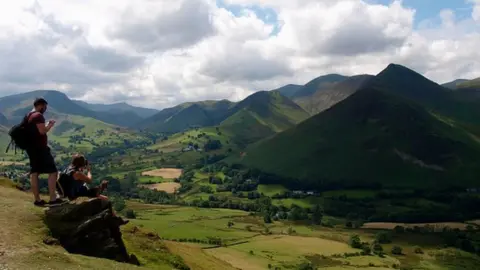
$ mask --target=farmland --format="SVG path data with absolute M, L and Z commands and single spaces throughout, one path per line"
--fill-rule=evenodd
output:
M 183 258 L 186 263 L 194 269 L 296 269 L 302 265 L 309 265 L 329 269 L 356 269 L 360 268 L 383 269 L 416 267 L 420 265 L 425 269 L 450 269 L 444 265 L 460 263 L 472 266 L 478 259 L 460 251 L 445 249 L 434 238 L 427 236 L 415 236 L 406 234 L 401 237 L 394 237 L 392 242 L 382 245 L 386 254 L 382 256 L 362 254 L 361 250 L 353 248 L 348 244 L 348 240 L 353 233 L 359 235 L 362 241 L 370 242 L 374 240 L 376 231 L 365 229 L 351 230 L 339 227 L 333 228 L 290 222 L 274 222 L 266 225 L 261 218 L 244 211 L 223 209 L 206 209 L 191 207 L 155 205 L 147 205 L 129 200 L 127 207 L 135 211 L 137 215 L 125 229 L 127 231 L 137 228 L 157 234 L 161 237 L 170 251 Z M 403 255 L 394 255 L 389 252 L 393 246 L 402 247 Z M 414 252 L 414 245 L 422 248 L 422 254 Z

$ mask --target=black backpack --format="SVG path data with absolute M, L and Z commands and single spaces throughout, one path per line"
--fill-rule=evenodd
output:
M 8 133 L 11 138 L 10 142 L 6 149 L 6 154 L 12 146 L 15 150 L 15 155 L 18 147 L 22 150 L 26 150 L 31 147 L 32 141 L 33 143 L 32 137 L 33 131 L 31 127 L 28 123 L 28 119 L 32 113 L 32 111 L 25 116 L 20 124 L 15 125 L 10 129 Z
M 67 197 L 70 201 L 71 200 L 75 199 L 74 188 L 74 183 L 75 179 L 73 178 L 73 174 L 76 170 L 73 167 L 69 166 L 59 174 L 59 177 L 56 183 L 56 189 L 58 194 L 63 198 Z

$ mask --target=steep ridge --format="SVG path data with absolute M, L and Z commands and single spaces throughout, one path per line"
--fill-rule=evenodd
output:
M 464 123 L 473 124 L 480 124 L 480 102 L 473 100 L 466 100 L 457 98 L 453 92 L 428 79 L 412 70 L 400 65 L 395 64 L 391 64 L 362 87 L 388 91 L 420 103 L 430 109 Z
M 369 75 L 358 75 L 350 77 L 342 81 L 333 84 L 329 87 L 325 88 L 321 88 L 314 93 L 313 95 L 305 97 L 295 99 L 294 101 L 312 115 L 314 115 L 327 109 L 339 102 L 348 97 L 355 92 L 371 79 L 375 76 Z
M 386 91 L 364 88 L 336 105 L 288 130 L 261 142 L 247 150 L 247 154 L 242 163 L 250 167 L 279 176 L 276 181 L 294 188 L 335 188 L 380 185 L 387 187 L 433 187 L 478 185 L 477 177 L 480 171 L 477 165 L 480 160 L 480 140 L 475 140 L 472 135 L 443 121 L 430 113 L 421 106 L 397 95 Z
M 326 89 L 330 88 L 333 84 L 340 82 L 346 79 L 347 77 L 342 75 L 336 74 L 329 74 L 327 75 L 321 76 L 314 79 L 309 82 L 302 87 L 303 88 L 298 89 L 292 97 L 293 99 L 305 97 L 313 95 L 316 92 L 321 89 Z

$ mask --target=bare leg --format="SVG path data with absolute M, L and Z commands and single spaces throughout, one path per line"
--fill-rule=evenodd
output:
M 56 173 L 53 173 L 49 174 L 48 179 L 48 186 L 50 198 L 50 201 L 54 201 L 57 199 L 56 192 L 56 183 L 58 175 L 57 171 Z
M 31 173 L 30 176 L 31 189 L 35 199 L 37 202 L 41 200 L 39 193 L 39 184 L 38 173 Z

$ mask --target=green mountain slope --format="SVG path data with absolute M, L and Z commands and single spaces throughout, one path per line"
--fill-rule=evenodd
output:
M 442 117 L 432 115 L 420 106 L 386 91 L 370 89 L 362 89 L 340 103 L 286 131 L 251 147 L 241 163 L 282 177 L 276 181 L 294 188 L 333 188 L 369 186 L 380 184 L 386 187 L 438 187 L 451 185 L 478 186 L 480 154 L 480 139 L 448 122 Z
M 8 96 L 0 98 L 0 112 L 4 114 L 11 122 L 18 122 L 33 106 L 32 104 L 34 99 L 38 97 L 44 97 L 49 103 L 49 111 L 53 111 L 57 113 L 69 115 L 75 115 L 93 118 L 108 123 L 123 126 L 131 126 L 136 122 L 140 121 L 140 117 L 131 112 L 121 112 L 114 114 L 106 112 L 96 112 L 83 107 L 74 102 L 63 93 L 58 91 L 48 90 L 38 90 L 30 92 Z
M 337 83 L 331 84 L 330 87 L 322 88 L 318 90 L 310 96 L 298 98 L 293 100 L 308 112 L 312 115 L 314 115 L 327 109 L 346 98 L 353 94 L 374 76 L 370 75 L 356 75 L 358 76 L 353 76 L 346 79 Z
M 281 87 L 270 91 L 277 91 L 281 93 L 283 95 L 290 98 L 294 96 L 297 91 L 303 87 L 302 85 L 290 84 Z
M 198 127 L 211 126 L 217 124 L 223 120 L 228 111 L 234 103 L 226 100 L 222 100 L 220 101 L 207 101 L 186 103 L 170 108 L 165 109 L 150 117 L 140 122 L 137 126 L 139 128 L 160 132 L 176 133 L 192 127 Z
M 234 136 L 233 140 L 238 144 L 243 145 L 249 144 L 261 139 L 265 138 L 273 134 L 287 129 L 308 118 L 308 114 L 298 105 L 286 97 L 275 91 L 261 91 L 253 94 L 237 104 L 229 111 L 228 118 L 221 122 L 220 126 Z
M 324 89 L 329 88 L 334 84 L 342 81 L 346 79 L 347 77 L 337 74 L 330 74 L 322 76 L 321 76 L 314 79 L 306 84 L 301 88 L 296 91 L 292 98 L 298 98 L 310 96 L 312 95 L 320 89 Z
M 98 104 L 88 103 L 83 101 L 77 100 L 73 100 L 74 102 L 83 107 L 93 111 L 100 112 L 108 112 L 112 114 L 116 114 L 128 112 L 134 113 L 142 118 L 146 118 L 154 115 L 159 112 L 158 110 L 140 107 L 133 106 L 124 102 L 111 104 Z
M 480 102 L 473 100 L 466 100 L 457 97 L 454 92 L 449 90 L 426 78 L 412 70 L 400 65 L 391 64 L 363 87 L 373 89 L 386 90 L 417 102 L 425 106 L 429 109 L 453 118 L 464 123 L 473 124 L 480 124 Z

